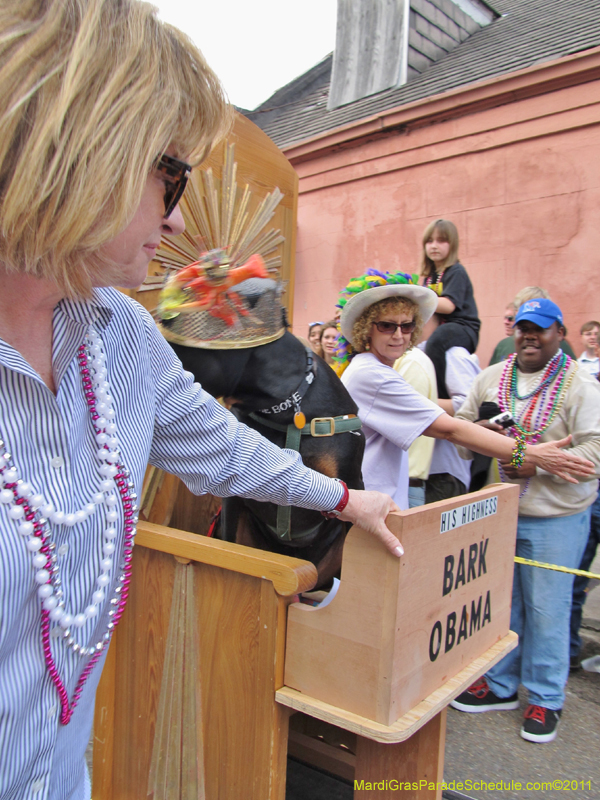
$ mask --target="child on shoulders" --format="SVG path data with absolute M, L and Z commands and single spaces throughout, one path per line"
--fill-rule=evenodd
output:
M 426 352 L 435 367 L 439 399 L 449 399 L 445 381 L 446 351 L 452 347 L 464 347 L 471 354 L 475 352 L 478 343 L 480 324 L 471 281 L 466 270 L 458 260 L 458 251 L 459 239 L 456 227 L 450 220 L 438 219 L 428 225 L 423 234 L 423 249 L 421 263 L 421 273 L 423 284 L 434 290 L 439 296 L 436 313 L 440 316 L 440 325 L 427 342 Z

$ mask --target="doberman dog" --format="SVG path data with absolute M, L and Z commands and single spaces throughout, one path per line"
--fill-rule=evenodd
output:
M 306 418 L 305 432 L 313 420 L 313 435 L 302 435 L 299 449 L 304 463 L 319 472 L 345 481 L 349 488 L 363 489 L 361 466 L 364 449 L 364 437 L 357 417 L 357 407 L 341 382 L 329 366 L 305 347 L 302 342 L 286 330 L 282 337 L 268 344 L 246 349 L 210 350 L 171 345 L 183 363 L 207 391 L 216 397 L 224 397 L 238 419 L 259 432 L 280 447 L 285 447 L 287 426 L 294 429 L 294 417 L 301 394 L 301 410 Z M 234 497 L 224 499 L 219 531 L 215 532 L 220 539 L 310 560 L 316 567 L 319 575 L 318 586 L 327 585 L 339 571 L 347 524 L 336 519 L 325 519 L 320 512 L 294 507 L 288 517 L 274 504 Z M 334 426 L 343 431 L 331 436 Z

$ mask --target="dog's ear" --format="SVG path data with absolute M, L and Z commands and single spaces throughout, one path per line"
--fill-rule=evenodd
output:
M 281 308 L 282 316 L 282 324 L 286 329 L 286 330 L 290 328 L 289 322 L 287 316 L 287 310 L 286 308 L 282 306 Z

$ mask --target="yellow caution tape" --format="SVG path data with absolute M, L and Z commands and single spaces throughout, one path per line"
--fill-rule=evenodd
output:
M 539 562 L 519 557 L 515 557 L 514 560 L 516 563 L 538 567 L 572 574 L 592 579 L 600 580 L 600 574 L 597 574 L 587 571 L 560 566 L 547 563 Z

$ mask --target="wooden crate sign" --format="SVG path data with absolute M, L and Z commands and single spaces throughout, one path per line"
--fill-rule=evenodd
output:
M 296 604 L 289 608 L 286 655 L 285 685 L 322 701 L 389 726 L 459 672 L 508 633 L 518 506 L 518 487 L 514 485 L 492 485 L 478 492 L 391 515 L 387 524 L 404 545 L 405 554 L 400 560 L 389 554 L 372 536 L 357 528 L 351 530 L 345 543 L 340 587 L 333 601 L 323 609 Z

